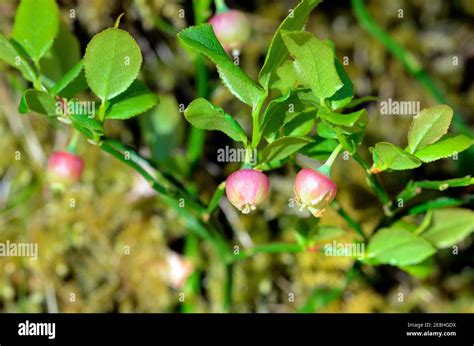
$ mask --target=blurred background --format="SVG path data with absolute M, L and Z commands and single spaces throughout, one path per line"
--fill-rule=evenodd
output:
M 460 255 L 452 256 L 449 248 L 436 255 L 434 269 L 421 277 L 415 277 L 393 267 L 361 267 L 363 275 L 355 280 L 347 279 L 355 260 L 347 257 L 327 257 L 320 253 L 259 254 L 233 265 L 233 287 L 230 305 L 226 306 L 222 284 L 228 274 L 212 247 L 192 236 L 178 217 L 132 169 L 84 140 L 79 143 L 79 153 L 85 160 L 85 172 L 81 183 L 61 194 L 53 193 L 45 182 L 44 171 L 48 155 L 67 146 L 70 128 L 62 126 L 55 127 L 38 115 L 20 116 L 16 110 L 26 84 L 18 72 L 0 61 L 0 241 L 37 242 L 39 249 L 39 260 L 15 257 L 0 257 L 0 312 L 296 312 L 474 312 L 474 280 L 472 235 L 460 245 Z M 44 71 L 54 80 L 70 68 L 57 60 L 58 56 L 81 57 L 92 36 L 113 24 L 120 13 L 124 13 L 120 27 L 130 32 L 140 45 L 144 58 L 140 77 L 162 100 L 157 108 L 129 121 L 108 121 L 107 136 L 119 139 L 161 164 L 206 201 L 229 173 L 237 169 L 238 165 L 217 163 L 217 148 L 235 145 L 219 132 L 206 132 L 203 153 L 196 162 L 189 162 L 187 152 L 190 130 L 180 110 L 197 96 L 195 55 L 179 46 L 175 33 L 195 22 L 192 1 L 139 0 L 131 1 L 58 1 L 64 22 L 75 36 L 67 38 L 67 49 L 44 60 Z M 457 110 L 459 121 L 472 130 L 474 101 L 474 0 L 366 0 L 368 12 L 389 35 L 417 57 L 443 94 Z M 440 103 L 382 44 L 362 28 L 349 1 L 326 0 L 313 11 L 306 29 L 321 38 L 334 41 L 338 58 L 349 57 L 345 68 L 353 82 L 357 96 L 375 96 L 383 100 L 419 101 L 422 108 Z M 273 189 L 270 200 L 258 213 L 242 216 L 224 200 L 217 217 L 230 244 L 246 248 L 273 241 L 294 242 L 294 230 L 299 227 L 314 227 L 314 219 L 300 219 L 287 207 L 296 170 L 288 166 L 269 173 Z M 252 38 L 241 51 L 240 66 L 256 80 L 272 36 L 281 21 L 298 1 L 227 1 L 227 6 L 246 12 L 252 26 Z M 353 160 L 337 161 L 334 167 L 334 180 L 338 182 L 338 201 L 369 234 L 383 215 L 380 205 L 367 186 L 364 173 Z M 409 172 L 383 173 L 380 179 L 393 198 L 410 179 L 447 179 L 472 173 L 472 150 L 460 160 L 443 160 Z M 361 154 L 369 159 L 368 147 L 383 139 L 404 147 L 411 116 L 381 115 L 378 101 L 364 104 L 369 112 L 369 124 Z M 249 111 L 223 87 L 212 64 L 203 59 L 208 76 L 208 98 L 236 117 L 247 131 L 251 125 Z M 331 229 L 325 241 L 335 238 L 346 242 L 356 238 L 344 221 L 334 210 L 328 210 L 319 223 Z M 0 31 L 10 36 L 18 1 L 0 0 Z M 444 191 L 443 195 L 460 196 L 473 191 L 468 187 Z M 425 200 L 439 196 L 441 192 L 433 191 L 424 196 Z

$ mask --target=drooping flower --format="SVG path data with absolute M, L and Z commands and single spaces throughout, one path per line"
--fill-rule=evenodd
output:
M 48 166 L 47 171 L 50 182 L 58 184 L 68 184 L 76 182 L 80 180 L 84 167 L 84 163 L 81 157 L 66 151 L 59 151 L 53 153 L 50 157 L 48 161 Z
M 323 214 L 327 205 L 331 203 L 335 196 L 337 191 L 337 185 L 329 177 L 322 173 L 312 169 L 304 168 L 297 175 L 295 179 L 294 186 L 295 200 L 299 205 L 301 210 L 307 209 L 316 217 L 321 217 Z
M 238 209 L 243 213 L 246 214 L 253 210 L 267 198 L 269 194 L 270 186 L 268 177 L 263 173 L 259 171 L 251 169 L 243 169 L 230 174 L 226 180 L 226 195 L 229 201 Z
M 209 21 L 213 28 L 216 36 L 223 47 L 228 52 L 235 50 L 240 50 L 244 44 L 248 41 L 251 31 L 249 22 L 246 16 L 243 12 L 236 10 L 230 10 L 225 12 L 219 13 L 213 16 Z

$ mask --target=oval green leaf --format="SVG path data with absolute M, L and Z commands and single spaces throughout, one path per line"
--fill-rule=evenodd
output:
M 84 65 L 87 82 L 92 91 L 103 100 L 108 100 L 118 95 L 123 92 L 130 86 L 137 76 L 142 62 L 142 56 L 139 46 L 129 33 L 123 30 L 115 28 L 109 28 L 94 36 L 87 46 L 84 58 Z
M 446 134 L 451 122 L 453 114 L 453 110 L 447 105 L 439 105 L 431 107 L 422 110 L 419 114 L 414 117 L 408 133 L 408 151 L 413 154 L 414 152 L 423 148 L 435 142 L 445 134 Z
M 464 135 L 459 135 L 452 137 L 448 138 L 444 138 L 436 143 L 429 145 L 420 150 L 415 152 L 415 156 L 424 162 L 430 162 L 444 158 L 446 158 L 463 151 L 470 147 L 474 141 L 468 137 Z
M 262 162 L 268 162 L 277 160 L 281 160 L 285 158 L 294 153 L 303 147 L 312 142 L 312 140 L 305 137 L 290 136 L 286 137 L 282 137 L 277 139 L 271 143 L 263 150 L 262 155 Z
M 406 230 L 399 228 L 385 228 L 380 230 L 371 238 L 368 246 L 366 258 L 373 264 L 388 264 L 396 266 L 405 266 L 419 263 L 435 253 L 435 248 L 429 242 L 422 238 L 413 234 Z
M 59 26 L 59 8 L 54 0 L 22 0 L 19 5 L 16 13 L 12 36 L 25 50 L 33 60 L 38 62 L 43 55 L 49 50 L 57 34 Z
M 111 100 L 110 99 L 109 107 L 106 112 L 106 119 L 128 119 L 144 112 L 150 109 L 158 103 L 158 99 L 157 95 L 149 90 L 144 83 L 136 79 L 129 88 L 123 93 Z
M 375 148 L 373 152 L 374 168 L 383 171 L 388 169 L 397 170 L 403 170 L 412 169 L 418 167 L 422 164 L 421 160 L 400 148 L 390 143 L 386 142 L 380 142 L 375 145 Z
M 222 108 L 214 105 L 204 98 L 199 98 L 190 103 L 184 113 L 186 120 L 194 126 L 200 129 L 209 130 L 215 130 L 222 131 L 231 138 L 236 141 L 247 143 L 247 138 L 244 131 L 236 120 L 230 115 L 224 112 Z
M 468 209 L 456 208 L 448 208 L 444 209 L 433 210 L 432 225 L 421 235 L 426 239 L 439 248 L 447 248 L 461 241 L 474 231 L 474 212 Z

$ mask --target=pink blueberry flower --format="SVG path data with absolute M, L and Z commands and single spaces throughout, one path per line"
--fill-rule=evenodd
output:
M 73 183 L 79 181 L 81 177 L 84 168 L 84 164 L 82 159 L 78 156 L 74 154 L 67 152 L 63 151 L 53 152 L 48 161 L 48 176 L 53 183 L 57 183 L 61 184 L 68 183 Z
M 299 204 L 301 210 L 307 209 L 316 217 L 321 217 L 323 214 L 327 205 L 331 203 L 335 196 L 337 191 L 337 186 L 330 178 L 322 173 L 312 169 L 304 168 L 297 175 L 294 184 L 295 201 Z
M 228 52 L 234 50 L 240 50 L 244 44 L 248 41 L 251 31 L 249 22 L 244 13 L 237 10 L 230 10 L 225 12 L 214 15 L 209 21 L 213 28 L 216 36 L 224 48 Z
M 226 181 L 226 195 L 229 201 L 238 209 L 243 213 L 246 214 L 253 210 L 267 198 L 269 194 L 270 186 L 268 177 L 263 173 L 259 171 L 251 169 L 243 169 L 230 174 Z

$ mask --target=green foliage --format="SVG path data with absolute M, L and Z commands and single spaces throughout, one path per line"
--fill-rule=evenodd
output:
M 106 119 L 128 119 L 138 115 L 150 109 L 158 103 L 158 98 L 155 93 L 151 92 L 144 83 L 136 79 L 127 90 L 109 101 L 106 113 Z
M 50 92 L 53 95 L 57 95 L 73 82 L 80 74 L 83 70 L 84 65 L 82 60 L 80 60 L 77 64 L 72 67 L 51 89 Z
M 54 0 L 22 0 L 17 10 L 12 36 L 19 44 L 21 44 L 30 57 L 37 63 L 44 55 L 52 45 L 58 31 L 59 25 L 59 9 Z
M 220 77 L 229 90 L 240 100 L 250 106 L 255 106 L 265 94 L 264 90 L 251 79 L 237 66 L 233 62 L 226 53 L 217 39 L 210 24 L 202 24 L 197 26 L 184 29 L 178 35 L 178 37 L 184 45 L 193 49 L 205 55 L 214 62 L 218 70 Z
M 422 238 L 413 234 L 405 229 L 392 227 L 394 228 L 388 228 L 380 229 L 370 240 L 367 251 L 367 258 L 370 264 L 388 264 L 398 266 L 406 266 L 419 263 L 435 253 L 435 248 L 429 242 Z
M 467 149 L 472 145 L 473 140 L 464 135 L 460 135 L 452 137 L 447 137 L 440 139 L 448 130 L 453 114 L 452 109 L 448 106 L 444 105 L 440 105 L 424 109 L 414 118 L 408 133 L 408 147 L 404 150 L 390 143 L 385 142 L 377 143 L 373 152 L 373 158 L 374 164 L 371 172 L 380 172 L 388 169 L 395 170 L 403 170 L 412 169 L 420 166 L 424 162 L 430 162 L 451 156 Z
M 422 110 L 418 115 L 414 117 L 410 128 L 408 132 L 408 151 L 412 154 L 430 144 L 435 142 L 447 133 L 453 115 L 453 111 L 449 106 L 443 105 L 439 105 L 431 107 Z
M 267 53 L 264 64 L 259 75 L 259 83 L 266 89 L 268 89 L 277 74 L 278 77 L 278 71 L 283 62 L 288 58 L 288 52 L 282 38 L 282 31 L 295 31 L 302 30 L 304 27 L 312 10 L 320 3 L 320 0 L 302 0 L 280 25 L 273 37 Z M 283 72 L 283 77 L 287 75 L 287 73 Z
M 446 158 L 465 150 L 469 148 L 473 144 L 473 140 L 464 135 L 459 135 L 452 137 L 448 138 L 444 138 L 437 142 L 433 144 L 427 146 L 422 149 L 415 152 L 415 156 L 419 158 L 422 162 L 431 162 L 442 158 Z
M 421 189 L 433 189 L 443 191 L 449 188 L 456 187 L 460 187 L 465 186 L 474 185 L 474 178 L 471 178 L 471 176 L 463 177 L 440 181 L 416 181 L 418 182 L 411 181 L 407 184 L 403 190 L 399 194 L 396 199 L 399 200 L 408 201 L 421 192 Z
M 0 32 L 0 59 L 4 61 L 11 66 L 19 70 L 22 74 L 25 79 L 29 81 L 33 81 L 36 77 L 35 73 L 33 69 L 26 59 L 4 35 Z
M 19 107 L 19 111 L 21 114 L 25 114 L 31 111 L 37 112 L 37 113 L 50 116 L 57 116 L 56 103 L 54 97 L 45 92 L 32 89 L 27 89 L 23 94 Z
M 214 105 L 205 99 L 203 98 L 198 98 L 191 103 L 184 112 L 185 118 L 194 126 L 200 129 L 211 130 L 218 130 L 223 132 L 236 141 L 247 143 L 247 139 L 245 133 L 237 121 L 229 114 L 225 113 L 223 109 Z
M 105 131 L 102 124 L 94 118 L 88 115 L 84 114 L 71 114 L 70 117 L 73 127 L 81 132 L 88 138 L 94 140 L 96 143 L 100 137 L 105 133 Z
M 50 82 L 51 83 L 57 82 L 81 60 L 81 50 L 79 41 L 71 31 L 68 25 L 61 20 L 59 27 L 58 33 L 51 48 L 43 57 L 40 62 L 40 68 L 44 83 L 49 87 Z
M 318 39 L 313 35 L 307 32 L 282 32 L 283 40 L 289 52 L 294 58 L 294 66 L 297 78 L 304 86 L 309 87 L 320 100 L 326 99 L 334 95 L 337 91 L 343 87 L 343 83 L 340 79 L 335 66 L 334 61 L 335 57 L 333 51 L 322 41 Z
M 283 126 L 300 115 L 311 111 L 315 113 L 316 109 L 314 106 L 313 95 L 308 89 L 297 89 L 289 92 L 285 95 L 275 99 L 270 102 L 264 113 L 262 123 L 262 134 L 267 140 L 271 141 L 275 139 Z
M 322 118 L 335 125 L 347 126 L 352 127 L 360 118 L 363 114 L 367 114 L 365 109 L 361 109 L 361 110 L 353 112 L 353 113 L 346 114 L 342 114 L 322 111 L 318 112 L 318 116 Z
M 422 236 L 433 244 L 438 248 L 447 248 L 453 246 L 461 241 L 474 231 L 474 212 L 471 210 L 459 208 L 446 208 L 433 211 L 432 224 L 422 234 Z
M 386 142 L 381 142 L 376 144 L 373 153 L 374 164 L 373 171 L 378 170 L 383 171 L 388 169 L 397 170 L 401 170 L 412 169 L 418 167 L 422 164 L 421 160 L 400 148 L 390 143 Z
M 345 71 L 343 66 L 339 60 L 335 56 L 335 65 L 337 73 L 339 77 L 343 84 L 343 87 L 336 91 L 336 93 L 329 98 L 330 106 L 332 110 L 340 109 L 348 105 L 351 101 L 354 95 L 354 91 L 352 82 L 349 77 Z
M 84 58 L 84 65 L 87 82 L 92 91 L 103 100 L 108 100 L 118 95 L 123 92 L 130 86 L 137 76 L 142 62 L 142 57 L 140 49 L 138 45 L 129 33 L 123 30 L 115 28 L 109 28 L 94 36 L 87 46 Z
M 264 162 L 268 162 L 276 160 L 281 160 L 294 153 L 302 148 L 306 145 L 312 142 L 312 140 L 308 138 L 304 137 L 298 137 L 281 137 L 277 139 L 271 143 L 263 150 L 262 155 L 262 159 Z

